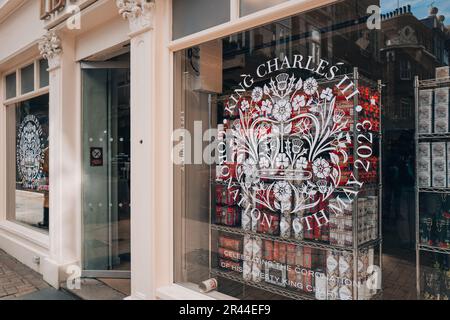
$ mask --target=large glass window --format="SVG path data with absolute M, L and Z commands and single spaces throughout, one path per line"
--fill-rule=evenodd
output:
M 230 0 L 172 0 L 173 14 L 173 38 L 176 39 L 189 35 L 226 22 L 230 20 Z
M 49 69 L 48 62 L 46 59 L 42 59 L 38 61 L 39 69 L 39 78 L 40 82 L 39 87 L 41 88 L 45 87 L 49 85 L 49 74 L 47 70 Z
M 450 72 L 448 65 L 450 38 L 443 16 L 446 2 L 437 1 L 432 8 L 418 4 L 401 7 L 394 1 L 361 1 L 345 0 L 180 51 L 175 54 L 174 139 L 174 189 L 175 282 L 218 298 L 224 294 L 242 299 L 376 299 L 445 299 L 449 297 L 450 233 L 447 197 L 450 186 L 448 160 L 449 156 Z M 245 14 L 244 6 L 263 5 L 258 1 L 241 1 L 241 14 Z
M 14 98 L 16 95 L 17 87 L 16 78 L 16 74 L 15 72 L 11 74 L 10 74 L 5 77 L 6 87 L 6 99 Z
M 377 80 L 382 78 L 376 43 L 380 38 L 376 31 L 362 35 L 367 26 L 363 23 L 354 25 L 355 19 L 366 14 L 363 6 L 356 9 L 346 2 L 288 18 L 178 52 L 175 58 L 175 127 L 182 130 L 175 133 L 175 187 L 176 281 L 198 291 L 213 286 L 218 293 L 244 299 L 273 298 L 310 299 L 371 299 L 380 292 L 381 284 L 379 233 L 379 173 L 380 94 Z M 360 46 L 362 36 L 369 44 Z M 360 268 L 354 269 L 354 260 Z
M 49 152 L 49 96 L 47 94 L 7 107 L 7 160 L 8 188 L 7 195 L 8 219 L 43 230 L 47 230 L 49 226 Z
M 240 12 L 242 16 L 244 16 L 257 11 L 268 8 L 275 5 L 288 1 L 289 0 L 267 0 L 263 1 L 257 0 L 240 0 Z
M 31 64 L 21 69 L 21 94 L 25 94 L 30 92 L 34 90 L 34 64 Z

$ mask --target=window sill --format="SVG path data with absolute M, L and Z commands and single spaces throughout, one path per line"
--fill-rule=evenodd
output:
M 239 300 L 230 296 L 214 291 L 212 293 L 204 294 L 195 290 L 194 291 L 195 284 L 185 284 L 182 286 L 177 284 L 173 284 L 168 286 L 162 287 L 156 290 L 156 298 L 162 300 Z
M 24 239 L 41 247 L 45 249 L 49 249 L 50 243 L 49 235 L 32 229 L 31 227 L 26 227 L 14 222 L 8 221 L 2 221 L 0 224 L 0 229 Z

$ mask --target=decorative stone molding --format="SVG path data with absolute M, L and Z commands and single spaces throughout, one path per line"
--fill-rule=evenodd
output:
M 38 45 L 40 53 L 43 58 L 47 59 L 49 64 L 49 68 L 52 69 L 58 67 L 60 63 L 60 58 L 62 51 L 61 41 L 55 31 L 50 30 L 40 40 Z
M 123 18 L 128 20 L 130 24 L 130 28 L 132 33 L 138 32 L 152 27 L 153 21 L 153 13 L 155 5 L 154 0 L 116 0 L 116 4 L 119 9 L 119 13 Z

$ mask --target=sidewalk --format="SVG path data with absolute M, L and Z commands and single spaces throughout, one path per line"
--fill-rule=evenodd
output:
M 72 300 L 73 298 L 69 295 L 61 292 L 51 287 L 43 280 L 41 275 L 24 265 L 0 249 L 0 300 Z

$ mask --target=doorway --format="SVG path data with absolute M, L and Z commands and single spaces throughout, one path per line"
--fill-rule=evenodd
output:
M 104 62 L 82 62 L 83 146 L 83 238 L 82 246 L 83 266 L 83 277 L 106 278 L 130 278 L 131 251 L 130 246 L 130 222 L 131 218 L 130 191 L 130 78 L 129 58 L 127 54 L 126 59 L 116 59 Z

